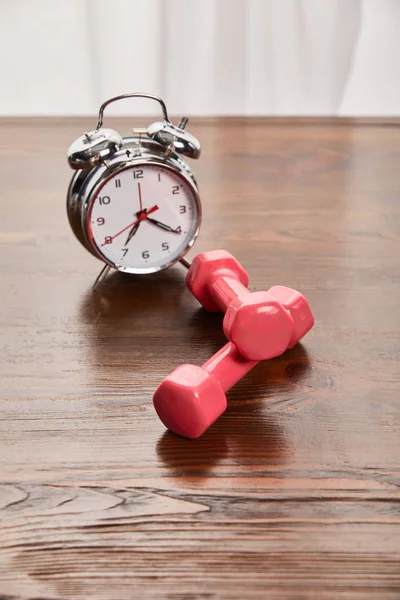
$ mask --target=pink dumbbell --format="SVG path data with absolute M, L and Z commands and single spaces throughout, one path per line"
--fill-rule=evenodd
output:
M 233 343 L 229 342 L 202 366 L 197 366 L 186 364 L 180 366 L 167 376 L 155 392 L 153 399 L 154 405 L 158 415 L 166 427 L 179 435 L 189 438 L 197 438 L 225 411 L 227 404 L 225 393 L 253 368 L 258 361 L 247 360 L 236 348 Z M 304 334 L 304 329 L 299 321 L 301 313 L 295 311 L 293 315 L 294 327 L 297 337 L 292 336 L 289 348 L 296 344 Z M 275 341 L 277 348 L 282 348 L 282 343 L 279 337 L 279 332 L 274 332 L 274 336 L 270 339 L 271 349 Z
M 197 255 L 190 266 L 186 280 L 187 285 L 193 294 L 207 311 L 225 311 L 223 325 L 224 333 L 248 360 L 266 360 L 282 354 L 286 349 L 294 346 L 313 326 L 314 319 L 307 301 L 304 296 L 295 290 L 281 286 L 272 287 L 268 292 L 251 292 L 247 289 L 248 275 L 238 261 L 226 250 L 217 250 Z

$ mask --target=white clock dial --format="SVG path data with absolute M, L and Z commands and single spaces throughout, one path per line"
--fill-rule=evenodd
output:
M 89 212 L 89 234 L 98 252 L 110 264 L 120 270 L 132 273 L 147 273 L 157 271 L 176 261 L 194 241 L 197 236 L 200 218 L 200 210 L 198 200 L 187 181 L 170 169 L 156 165 L 140 165 L 126 168 L 118 172 L 107 180 L 95 193 Z

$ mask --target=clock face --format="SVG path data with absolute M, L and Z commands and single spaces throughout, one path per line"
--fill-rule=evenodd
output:
M 158 165 L 139 165 L 125 168 L 115 174 L 96 190 L 89 212 L 89 234 L 98 253 L 110 264 L 119 270 L 134 273 L 148 273 L 157 271 L 175 262 L 193 243 L 197 236 L 200 218 L 200 209 L 197 197 L 189 184 L 177 172 Z

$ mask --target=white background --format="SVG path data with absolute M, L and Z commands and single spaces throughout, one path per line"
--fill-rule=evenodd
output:
M 129 91 L 146 91 L 160 95 L 165 99 L 171 114 L 393 115 L 400 114 L 400 0 L 0 0 L 0 114 L 89 114 L 97 112 L 100 103 L 110 96 Z M 132 112 L 132 106 L 126 100 L 122 112 Z M 155 108 L 147 104 L 143 110 L 153 113 Z

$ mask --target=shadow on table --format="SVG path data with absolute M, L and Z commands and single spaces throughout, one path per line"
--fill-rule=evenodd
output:
M 183 293 L 191 294 L 185 289 L 185 270 L 173 269 L 172 268 L 157 273 L 144 276 L 124 274 L 114 271 L 105 277 L 95 289 L 91 289 L 84 295 L 80 310 L 81 319 L 85 323 L 92 323 L 102 316 L 112 320 L 116 325 L 128 316 L 136 320 L 141 318 L 144 312 L 149 313 L 160 310 L 169 312 L 175 308 Z
M 108 276 L 96 290 L 88 290 L 82 299 L 79 318 L 82 324 L 86 326 L 85 337 L 90 352 L 86 356 L 95 371 L 98 365 L 103 365 L 105 360 L 114 367 L 114 374 L 127 368 L 136 372 L 139 378 L 141 372 L 147 372 L 148 364 L 153 364 L 159 353 L 158 373 L 155 377 L 154 389 L 171 370 L 183 362 L 193 362 L 200 365 L 227 342 L 222 330 L 222 313 L 208 313 L 200 307 L 185 285 L 185 272 L 177 268 L 144 277 L 114 273 Z M 168 365 L 160 370 L 159 365 Z

